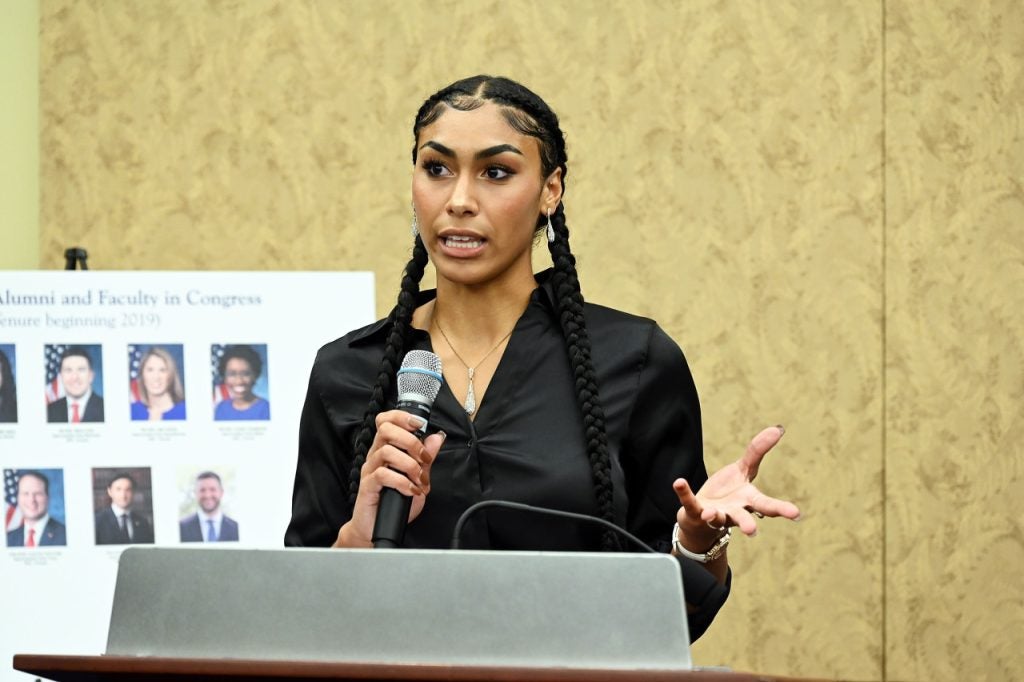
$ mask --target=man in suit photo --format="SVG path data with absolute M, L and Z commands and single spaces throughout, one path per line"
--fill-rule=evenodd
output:
M 113 474 L 106 491 L 111 503 L 96 514 L 95 521 L 96 545 L 112 544 L 152 544 L 154 540 L 153 528 L 141 512 L 132 510 L 135 488 L 134 479 L 126 472 L 118 472 Z
M 93 384 L 96 377 L 91 358 L 87 350 L 80 346 L 69 346 L 61 356 L 59 374 L 65 396 L 49 404 L 47 408 L 47 422 L 55 423 L 104 422 L 104 404 L 102 396 L 93 391 Z
M 22 525 L 7 533 L 7 546 L 31 548 L 43 546 L 66 546 L 66 530 L 64 524 L 49 515 L 49 479 L 40 471 L 22 471 L 17 482 L 17 504 L 23 520 Z
M 221 503 L 224 493 L 221 478 L 216 472 L 204 471 L 197 476 L 195 484 L 195 495 L 199 508 L 197 512 L 181 520 L 179 524 L 181 542 L 218 542 L 239 541 L 238 522 L 223 514 Z

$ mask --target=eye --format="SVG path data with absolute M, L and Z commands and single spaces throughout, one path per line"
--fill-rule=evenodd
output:
M 510 169 L 503 166 L 494 165 L 489 167 L 485 171 L 485 176 L 491 180 L 503 180 L 509 178 L 516 173 Z
M 425 159 L 422 164 L 422 166 L 428 175 L 432 177 L 439 177 L 450 176 L 452 173 L 446 166 L 437 160 L 429 159 Z

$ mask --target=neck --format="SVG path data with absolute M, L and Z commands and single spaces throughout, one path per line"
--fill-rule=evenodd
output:
M 438 278 L 437 297 L 430 305 L 423 307 L 420 321 L 423 329 L 429 329 L 432 324 L 439 324 L 450 338 L 458 344 L 458 338 L 469 348 L 475 345 L 488 346 L 505 335 L 512 329 L 527 307 L 531 294 L 537 286 L 531 271 L 528 278 L 520 278 L 510 281 L 480 285 L 465 285 Z
M 149 398 L 148 407 L 153 408 L 165 408 L 164 411 L 173 406 L 173 401 L 168 393 L 164 393 L 157 395 L 150 395 Z

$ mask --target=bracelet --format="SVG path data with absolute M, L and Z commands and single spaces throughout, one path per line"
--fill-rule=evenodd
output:
M 700 554 L 695 553 L 688 550 L 679 542 L 678 534 L 680 529 L 678 523 L 676 523 L 672 532 L 672 543 L 673 551 L 680 555 L 697 562 L 703 564 L 713 561 L 723 554 L 730 541 L 731 535 L 731 529 L 727 528 L 706 553 Z

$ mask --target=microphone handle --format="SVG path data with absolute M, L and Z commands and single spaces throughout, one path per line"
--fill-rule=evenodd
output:
M 374 548 L 396 549 L 402 547 L 411 506 L 412 498 L 401 493 L 393 488 L 384 487 L 381 492 L 372 538 Z M 425 438 L 427 422 L 430 414 L 430 406 L 414 400 L 404 400 L 401 396 L 395 408 L 424 419 L 424 425 L 414 433 L 421 441 Z
M 404 541 L 404 536 L 411 507 L 412 498 L 404 495 L 393 488 L 384 487 L 381 491 L 372 540 L 374 548 L 395 549 L 401 548 Z

